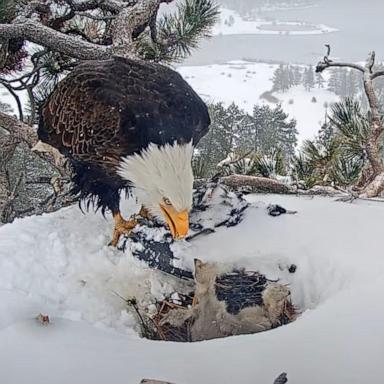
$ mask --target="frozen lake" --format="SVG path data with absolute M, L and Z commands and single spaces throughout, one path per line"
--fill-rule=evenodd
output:
M 237 59 L 268 60 L 316 64 L 325 52 L 324 44 L 331 44 L 334 56 L 339 57 L 345 60 L 360 61 L 364 60 L 370 50 L 375 50 L 379 60 L 384 60 L 384 52 L 382 24 L 382 17 L 384 9 L 384 2 L 379 0 L 368 0 L 364 2 L 359 2 L 344 0 L 321 0 L 316 7 L 311 8 L 264 12 L 263 17 L 278 19 L 280 21 L 302 21 L 317 24 L 324 24 L 337 28 L 338 32 L 315 35 L 235 35 L 217 36 L 208 41 L 202 42 L 200 50 L 196 52 L 185 62 L 189 65 L 219 63 Z

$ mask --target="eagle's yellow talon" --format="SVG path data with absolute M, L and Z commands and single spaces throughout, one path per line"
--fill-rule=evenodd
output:
M 124 220 L 119 211 L 118 213 L 114 214 L 115 226 L 114 228 L 112 240 L 111 239 L 110 245 L 116 247 L 119 241 L 121 235 L 129 235 L 129 234 L 135 227 L 138 223 L 136 219 Z

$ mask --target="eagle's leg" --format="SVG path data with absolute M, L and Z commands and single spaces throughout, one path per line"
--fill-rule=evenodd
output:
M 140 216 L 149 220 L 152 218 L 148 210 L 142 205 L 138 215 L 134 214 L 129 220 L 125 220 L 118 209 L 113 211 L 113 215 L 115 223 L 112 240 L 111 239 L 110 245 L 117 246 L 119 240 L 121 235 L 128 235 L 132 230 L 139 223 L 136 219 L 137 216 Z
M 114 211 L 113 215 L 115 223 L 112 240 L 111 239 L 110 245 L 115 246 L 117 246 L 119 240 L 121 235 L 128 235 L 132 230 L 138 223 L 135 219 L 125 220 L 121 215 L 121 214 L 119 210 L 115 212 Z

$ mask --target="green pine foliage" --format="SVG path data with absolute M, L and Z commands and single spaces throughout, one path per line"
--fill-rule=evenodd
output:
M 228 108 L 221 103 L 209 105 L 209 108 L 212 122 L 209 133 L 202 139 L 197 147 L 194 162 L 195 175 L 202 177 L 212 176 L 217 173 L 217 164 L 231 156 L 231 167 L 226 169 L 231 173 L 262 176 L 269 177 L 273 175 L 284 175 L 288 172 L 291 159 L 295 151 L 297 140 L 296 120 L 288 120 L 288 116 L 279 105 L 274 108 L 267 106 L 255 106 L 251 116 L 232 103 Z
M 294 156 L 292 160 L 291 174 L 296 183 L 304 189 L 309 189 L 316 185 L 318 180 L 318 176 L 314 172 L 313 162 L 309 161 L 308 160 L 303 153 L 304 152 L 300 152 Z
M 335 104 L 331 106 L 330 124 L 333 126 L 339 139 L 340 144 L 339 149 L 343 154 L 346 159 L 351 160 L 355 159 L 362 162 L 366 161 L 366 149 L 370 127 L 369 114 L 363 112 L 359 103 L 351 98 L 347 98 L 343 101 Z
M 350 98 L 346 98 L 340 102 L 332 104 L 328 123 L 324 124 L 319 133 L 317 139 L 312 141 L 308 140 L 304 142 L 300 152 L 295 158 L 293 162 L 292 173 L 295 179 L 306 188 L 309 188 L 316 184 L 325 185 L 334 185 L 344 187 L 350 186 L 356 184 L 359 180 L 364 170 L 368 164 L 366 147 L 367 148 L 370 120 L 369 114 L 363 111 L 360 103 L 355 100 Z
M 176 62 L 181 60 L 190 55 L 192 50 L 196 48 L 201 38 L 210 36 L 211 29 L 216 22 L 219 14 L 219 7 L 211 0 L 185 0 L 177 5 L 177 9 L 175 13 L 168 15 L 164 15 L 157 23 L 157 42 L 153 42 L 149 34 L 142 34 L 137 40 L 137 44 L 140 55 L 145 59 L 160 62 Z
M 235 146 L 236 136 L 243 121 L 245 114 L 245 112 L 241 110 L 233 103 L 227 108 L 221 103 L 209 104 L 209 111 L 211 118 L 211 124 L 210 129 L 206 136 L 202 138 L 198 145 L 194 161 L 196 170 L 199 174 L 203 174 L 204 176 L 213 175 L 216 171 L 217 164 L 226 158 L 231 153 Z
M 218 168 L 218 173 L 224 176 L 235 174 L 272 178 L 278 175 L 286 175 L 284 160 L 281 150 L 276 149 L 267 154 L 259 154 L 249 153 L 243 154 L 238 150 L 233 155 L 230 164 L 225 164 Z

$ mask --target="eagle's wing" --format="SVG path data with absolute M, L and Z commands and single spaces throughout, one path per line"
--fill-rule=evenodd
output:
M 207 131 L 210 123 L 207 108 L 200 98 L 178 73 L 164 66 L 131 61 L 126 59 L 115 58 L 110 60 L 100 61 L 92 61 L 79 65 L 70 75 L 60 82 L 41 110 L 39 138 L 57 148 L 63 153 L 83 161 L 89 161 L 93 163 L 117 165 L 121 157 L 137 152 L 146 147 L 149 142 L 160 144 L 171 143 L 176 140 L 180 142 L 188 142 L 192 140 L 195 145 Z
M 118 107 L 107 103 L 97 97 L 92 79 L 74 73 L 74 76 L 70 76 L 61 82 L 59 84 L 42 109 L 39 130 L 40 139 L 57 148 L 62 153 L 84 161 L 117 163 L 121 155 L 121 149 L 119 143 L 119 134 L 121 115 Z M 101 85 L 104 80 L 98 79 Z

